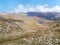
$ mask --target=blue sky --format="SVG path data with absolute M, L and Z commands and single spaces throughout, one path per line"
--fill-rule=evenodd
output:
M 23 12 L 23 11 L 26 11 L 26 9 L 29 9 L 30 10 L 30 8 L 32 9 L 32 11 L 36 11 L 37 9 L 36 10 L 33 10 L 33 9 L 35 9 L 36 7 L 38 7 L 38 4 L 40 6 L 41 9 L 41 6 L 43 7 L 43 10 L 44 8 L 46 9 L 47 8 L 47 9 L 54 8 L 57 6 L 57 8 L 59 8 L 60 9 L 60 0 L 0 0 L 0 12 L 9 12 L 9 11 L 16 11 L 17 10 L 17 11 L 20 11 L 21 10 Z M 22 10 L 20 9 L 21 8 L 21 5 L 23 7 L 24 10 Z M 48 6 L 48 8 L 43 6 Z M 28 4 L 30 7 L 27 7 Z M 20 7 L 19 7 L 20 4 Z M 31 6 L 33 6 L 31 7 Z M 18 8 L 19 8 L 19 9 Z

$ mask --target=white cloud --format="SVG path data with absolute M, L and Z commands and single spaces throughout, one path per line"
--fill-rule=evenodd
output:
M 34 7 L 30 6 L 25 6 L 21 4 L 16 8 L 15 7 L 14 12 L 24 12 L 35 11 Z
M 21 4 L 19 5 L 18 6 L 18 7 L 14 9 L 15 10 L 11 12 L 60 12 L 60 6 L 59 6 L 55 5 L 57 6 L 51 7 L 49 8 L 47 4 L 42 5 L 32 6 L 28 5 L 27 7 L 27 5 L 25 6 Z

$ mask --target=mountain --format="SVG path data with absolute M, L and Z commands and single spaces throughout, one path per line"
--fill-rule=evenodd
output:
M 24 12 L 15 13 L 11 13 L 7 12 L 9 13 L 5 12 L 1 12 L 3 13 L 0 13 L 2 15 L 21 15 L 25 16 L 23 15 L 27 16 L 34 17 L 32 16 L 39 17 L 44 19 L 51 20 L 60 19 L 60 13 L 58 12 L 28 12 L 24 13 Z
M 60 25 L 60 20 L 51 20 L 47 18 L 44 17 L 45 15 L 44 16 L 45 12 L 44 14 L 42 12 L 43 16 L 43 17 L 39 17 L 37 14 L 36 16 L 34 11 L 34 17 L 32 13 L 31 12 L 29 16 L 27 13 L 0 13 L 0 45 L 60 45 L 60 27 L 59 23 Z M 55 16 L 54 14 L 53 18 Z M 36 13 L 38 14 L 37 11 Z M 39 12 L 39 14 L 40 14 L 40 13 Z M 51 15 L 52 15 L 52 14 L 51 13 Z M 42 15 L 41 14 L 41 16 L 42 16 Z M 59 17 L 59 16 L 58 15 L 58 17 Z
M 30 16 L 35 16 L 44 18 L 50 20 L 54 20 L 60 18 L 60 13 L 58 12 L 27 12 L 27 15 Z
M 34 19 L 30 18 L 27 16 L 18 15 L 14 15 L 10 14 L 12 15 L 0 15 L 0 43 L 5 41 L 12 40 L 13 38 L 13 40 L 17 38 L 23 37 L 32 35 L 37 32 L 37 31 L 41 29 L 45 30 L 47 28 L 41 24 L 40 24 L 36 21 Z M 30 35 L 28 35 L 28 34 L 29 34 Z M 24 35 L 25 35 L 26 36 L 24 36 Z M 12 37 L 12 38 L 11 39 L 11 37 Z

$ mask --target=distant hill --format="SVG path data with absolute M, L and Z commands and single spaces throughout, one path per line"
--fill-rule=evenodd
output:
M 60 13 L 58 12 L 27 12 L 27 15 L 30 16 L 35 16 L 43 18 L 50 20 L 54 20 L 60 18 Z
M 15 13 L 11 13 L 4 12 L 0 13 L 0 15 L 19 15 L 23 16 L 21 15 L 26 16 L 35 17 L 33 16 L 38 17 L 49 20 L 53 20 L 60 19 L 60 13 L 58 12 L 29 12 L 25 13 L 23 12 Z

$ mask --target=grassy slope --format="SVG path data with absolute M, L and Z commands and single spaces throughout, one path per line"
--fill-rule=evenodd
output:
M 19 16 L 16 16 L 14 17 L 14 16 L 9 16 L 8 17 L 6 16 L 6 18 L 8 19 L 8 18 L 11 18 L 11 19 L 17 19 L 17 20 L 19 19 L 24 21 L 24 23 L 21 23 L 21 22 L 15 22 L 17 25 L 21 26 L 21 28 L 23 29 L 22 32 L 20 28 L 19 30 L 16 29 L 16 30 L 10 30 L 13 31 L 10 33 L 9 34 L 3 34 L 3 35 L 0 35 L 0 45 L 52 45 L 53 44 L 53 45 L 60 45 L 60 32 L 57 30 L 53 29 L 57 27 L 54 27 L 56 23 L 59 24 L 59 23 L 57 23 L 57 22 L 55 23 L 55 22 L 53 24 L 52 23 L 48 25 L 47 23 L 48 27 L 47 26 L 45 26 L 38 23 L 38 22 L 34 21 L 34 20 L 27 17 L 20 17 L 20 18 L 18 18 Z M 21 24 L 23 25 L 21 26 Z M 13 17 L 13 18 L 12 17 Z M 20 24 L 20 25 L 19 25 Z M 54 27 L 54 28 L 53 28 Z M 59 27 L 58 27 L 59 28 Z M 3 32 L 3 31 L 2 32 Z

